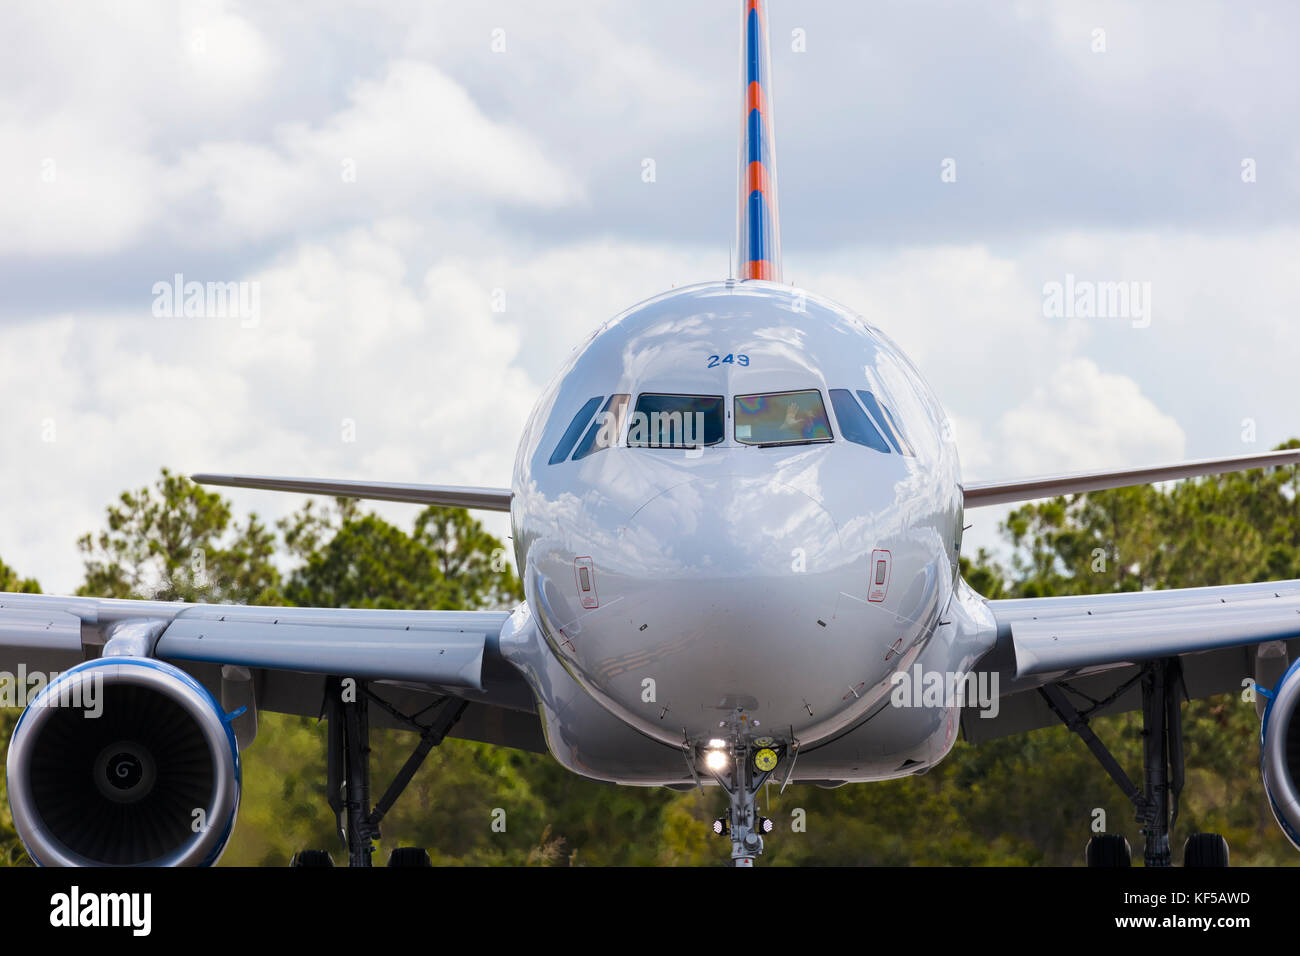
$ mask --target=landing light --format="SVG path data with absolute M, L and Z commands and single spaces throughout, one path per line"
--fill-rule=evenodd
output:
M 707 751 L 705 758 L 706 767 L 712 771 L 720 771 L 727 766 L 728 757 L 725 751 L 716 749 Z
M 726 741 L 719 738 L 713 738 L 708 741 L 707 747 L 710 749 L 721 749 L 726 747 Z

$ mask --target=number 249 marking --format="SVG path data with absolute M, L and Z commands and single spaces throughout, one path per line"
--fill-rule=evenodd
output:
M 724 357 L 713 355 L 709 356 L 707 368 L 715 368 L 723 364 L 736 364 L 743 367 L 750 365 L 748 355 L 744 354 L 728 354 Z

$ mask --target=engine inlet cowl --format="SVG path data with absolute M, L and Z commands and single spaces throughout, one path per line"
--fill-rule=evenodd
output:
M 43 690 L 24 711 L 13 733 L 7 760 L 8 793 L 15 827 L 31 858 L 39 864 L 72 866 L 209 865 L 217 861 L 232 832 L 239 802 L 241 778 L 238 748 L 228 720 L 214 697 L 190 675 L 167 663 L 147 658 L 116 657 L 85 662 L 65 672 Z
M 1261 773 L 1272 811 L 1280 827 L 1291 842 L 1300 850 L 1300 713 L 1300 660 L 1288 669 L 1274 689 L 1261 723 Z

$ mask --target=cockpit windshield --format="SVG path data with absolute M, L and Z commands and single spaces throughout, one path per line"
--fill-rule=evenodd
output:
M 722 441 L 725 429 L 723 397 L 643 393 L 639 395 L 629 425 L 627 444 L 632 447 L 693 448 L 716 444 Z
M 777 445 L 832 441 L 832 435 L 829 421 L 820 392 L 816 389 L 789 392 L 736 396 L 734 405 L 736 441 L 743 444 L 760 445 Z

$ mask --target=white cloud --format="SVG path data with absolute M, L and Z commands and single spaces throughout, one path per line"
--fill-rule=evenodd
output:
M 148 481 L 159 466 L 489 485 L 508 482 L 517 436 L 539 388 L 588 332 L 603 320 L 665 287 L 715 275 L 697 248 L 606 239 L 561 244 L 539 252 L 515 237 L 487 231 L 464 253 L 430 255 L 428 239 L 446 226 L 391 219 L 370 228 L 301 243 L 249 278 L 261 282 L 261 323 L 243 330 L 234 319 L 168 320 L 90 313 L 34 321 L 0 330 L 0 377 L 7 385 L 6 449 L 33 466 L 0 473 L 2 500 L 24 503 L 0 520 L 0 552 L 11 564 L 65 586 L 76 581 L 75 536 L 99 524 L 102 507 L 122 489 Z M 1073 233 L 1000 255 L 980 247 L 913 249 L 887 256 L 845 251 L 806 284 L 864 313 L 898 339 L 937 391 L 954 423 L 966 479 L 994 480 L 1260 450 L 1300 430 L 1292 413 L 1290 370 L 1300 333 L 1290 321 L 1300 296 L 1284 265 L 1300 252 L 1300 236 L 1286 231 L 1225 239 Z M 1097 321 L 1065 324 L 1042 316 L 1041 283 L 1060 274 L 1063 264 L 1088 277 L 1152 280 L 1155 306 L 1150 328 Z M 298 503 L 272 494 L 236 495 L 240 507 L 274 512 Z M 1240 421 L 1248 415 L 1258 420 L 1258 444 L 1240 445 Z M 970 541 L 984 544 L 996 515 L 980 511 Z M 52 447 L 39 442 L 40 422 L 55 418 L 60 440 Z M 357 443 L 341 442 L 342 419 L 355 421 Z M 505 312 L 493 312 L 493 294 L 504 292 Z M 1219 423 L 1203 412 L 1207 404 L 1223 411 Z
M 429 63 L 396 59 L 377 77 L 356 81 L 345 104 L 320 123 L 289 122 L 276 125 L 266 140 L 213 137 L 220 124 L 209 124 L 174 142 L 158 142 L 158 117 L 128 112 L 136 105 L 125 99 L 106 112 L 95 97 L 72 98 L 51 110 L 25 111 L 0 98 L 0 182 L 8 186 L 0 210 L 0 254 L 108 254 L 159 233 L 183 247 L 232 246 L 395 215 L 446 216 L 459 209 L 483 214 L 495 204 L 547 208 L 581 199 L 581 182 L 546 155 L 533 136 L 514 126 L 487 117 L 457 82 Z M 225 48 L 232 62 L 217 65 L 237 78 L 233 85 L 251 84 L 260 71 L 245 72 L 238 58 L 257 57 L 245 23 L 227 18 L 203 33 L 202 70 L 182 79 L 179 92 L 196 112 L 208 108 L 209 59 Z
M 541 384 L 597 323 L 668 286 L 723 276 L 734 202 L 735 10 L 585 4 L 335 3 L 307 18 L 287 7 L 143 1 L 56 16 L 36 5 L 11 12 L 0 79 L 0 264 L 12 298 L 36 303 L 0 329 L 0 433 L 11 468 L 0 469 L 0 557 L 54 588 L 80 579 L 73 543 L 121 490 L 151 481 L 159 466 L 492 485 L 508 481 L 519 429 Z M 1284 223 L 1298 174 L 1290 107 L 1299 88 L 1282 69 L 1289 32 L 1209 4 L 1189 19 L 1162 10 L 1064 5 L 954 13 L 798 9 L 811 41 L 807 56 L 775 48 L 787 278 L 860 311 L 905 347 L 953 417 L 966 478 L 977 480 L 1259 450 L 1300 431 L 1292 394 L 1300 308 L 1300 231 Z M 261 282 L 261 323 L 149 318 L 144 290 L 176 270 L 192 279 Z M 1151 282 L 1152 325 L 1046 318 L 1041 287 L 1069 272 L 1086 280 Z M 917 43 L 958 66 L 979 59 L 978 82 L 955 85 L 951 72 L 910 70 Z M 237 491 L 236 507 L 274 515 L 300 503 L 296 497 Z M 135 304 L 67 305 L 97 299 L 108 274 L 141 291 Z M 936 195 L 935 156 L 962 155 L 961 184 Z M 193 276 L 199 252 L 258 264 Z M 656 157 L 662 179 L 651 193 L 637 175 L 642 156 Z M 1239 156 L 1259 154 L 1260 183 L 1239 182 Z M 1092 27 L 1108 28 L 1108 54 L 1088 51 Z M 843 82 L 865 64 L 890 83 Z M 490 29 L 506 29 L 508 53 L 490 52 Z M 1257 445 L 1240 444 L 1244 417 L 1258 422 Z M 1001 127 L 975 108 L 1003 102 Z M 971 542 L 996 515 L 976 511 Z M 342 419 L 355 422 L 357 442 L 342 442 Z M 56 423 L 57 441 L 40 441 L 45 420 Z M 17 294 L 31 263 L 43 271 Z M 401 521 L 412 509 L 380 506 Z
M 445 215 L 449 208 L 494 202 L 545 207 L 571 202 L 582 194 L 577 180 L 546 157 L 530 136 L 487 117 L 456 82 L 428 63 L 405 60 L 391 63 L 382 79 L 361 81 L 350 94 L 348 105 L 319 126 L 293 123 L 276 129 L 269 146 L 230 141 L 206 143 L 187 154 L 178 165 L 179 193 L 188 198 L 212 197 L 215 226 L 228 237 L 259 238 L 303 228 L 414 212 L 418 208 Z
M 1090 359 L 1076 358 L 1055 369 L 1046 385 L 1036 387 L 1026 400 L 1003 415 L 998 424 L 1002 460 L 1015 477 L 1052 472 L 1071 472 L 1178 460 L 1184 455 L 1185 435 L 1178 423 L 1143 395 L 1137 383 L 1124 376 L 1104 372 Z
M 583 340 L 603 322 L 644 300 L 674 287 L 725 276 L 725 263 L 714 256 L 712 262 L 691 246 L 608 239 L 582 240 L 539 249 L 519 246 L 500 236 L 496 250 L 446 257 L 434 274 L 440 285 L 439 295 L 472 295 L 477 303 L 487 303 L 498 290 L 505 310 L 501 317 L 516 328 L 525 346 L 524 363 L 539 381 L 547 380 Z
M 57 253 L 83 255 L 117 249 L 139 238 L 149 226 L 166 221 L 174 191 L 167 157 L 225 123 L 238 122 L 251 101 L 264 91 L 274 75 L 275 54 L 270 43 L 250 21 L 217 2 L 185 4 L 146 1 L 119 5 L 80 4 L 58 16 L 42 6 L 6 10 L 6 51 L 0 68 L 0 254 L 35 256 Z
M 90 254 L 120 247 L 140 235 L 145 226 L 159 215 L 158 197 L 151 192 L 161 175 L 161 165 L 145 151 L 119 143 L 112 130 L 98 117 L 58 114 L 28 118 L 0 108 L 0 184 L 5 188 L 0 206 L 0 255 Z
M 49 587 L 72 588 L 80 577 L 75 538 L 102 525 L 102 509 L 123 489 L 151 482 L 162 464 L 183 471 L 236 471 L 472 484 L 508 484 L 516 443 L 539 387 L 518 367 L 519 335 L 487 308 L 487 295 L 440 296 L 438 274 L 408 282 L 401 253 L 364 230 L 329 242 L 307 244 L 249 280 L 262 283 L 262 309 L 258 327 L 244 328 L 232 318 L 131 318 L 115 315 L 68 317 L 0 328 L 0 371 L 8 406 L 1 439 L 12 467 L 0 470 L 0 499 L 8 503 L 0 527 L 0 555 Z M 295 496 L 240 494 L 239 506 L 275 516 L 301 503 Z
M 799 284 L 837 299 L 882 329 L 902 347 L 940 396 L 950 414 L 991 419 L 1008 401 L 1005 389 L 988 387 L 992 379 L 1025 385 L 1026 377 L 1074 352 L 1088 331 L 1085 327 L 1047 323 L 1042 316 L 1040 280 L 1023 257 L 1011 252 L 999 253 L 983 245 L 942 246 L 906 247 L 885 255 L 862 248 L 838 251 L 810 273 L 798 271 Z
M 103 120 L 106 128 L 123 122 L 119 135 L 134 137 L 188 131 L 231 118 L 257 97 L 265 95 L 281 52 L 246 12 L 238 12 L 223 0 L 176 3 L 171 0 L 137 0 L 123 4 L 82 3 L 57 11 L 39 5 L 15 6 L 6 11 L 6 55 L 0 63 L 0 103 L 29 115 L 50 112 L 66 112 Z
M 985 443 L 980 429 L 974 429 L 975 442 L 967 441 L 972 429 L 958 427 L 958 445 L 963 455 L 963 475 L 968 479 L 1010 479 L 1172 462 L 1185 458 L 1185 434 L 1179 423 L 1144 395 L 1138 383 L 1122 375 L 1104 372 L 1089 358 L 1074 358 L 1056 367 L 1044 383 L 1021 395 L 1021 401 L 1001 415 L 992 430 L 997 439 Z M 964 538 L 963 551 L 972 555 L 981 548 L 1006 561 L 1009 548 L 997 529 L 1016 504 L 978 508 L 967 513 L 966 519 L 971 528 Z

